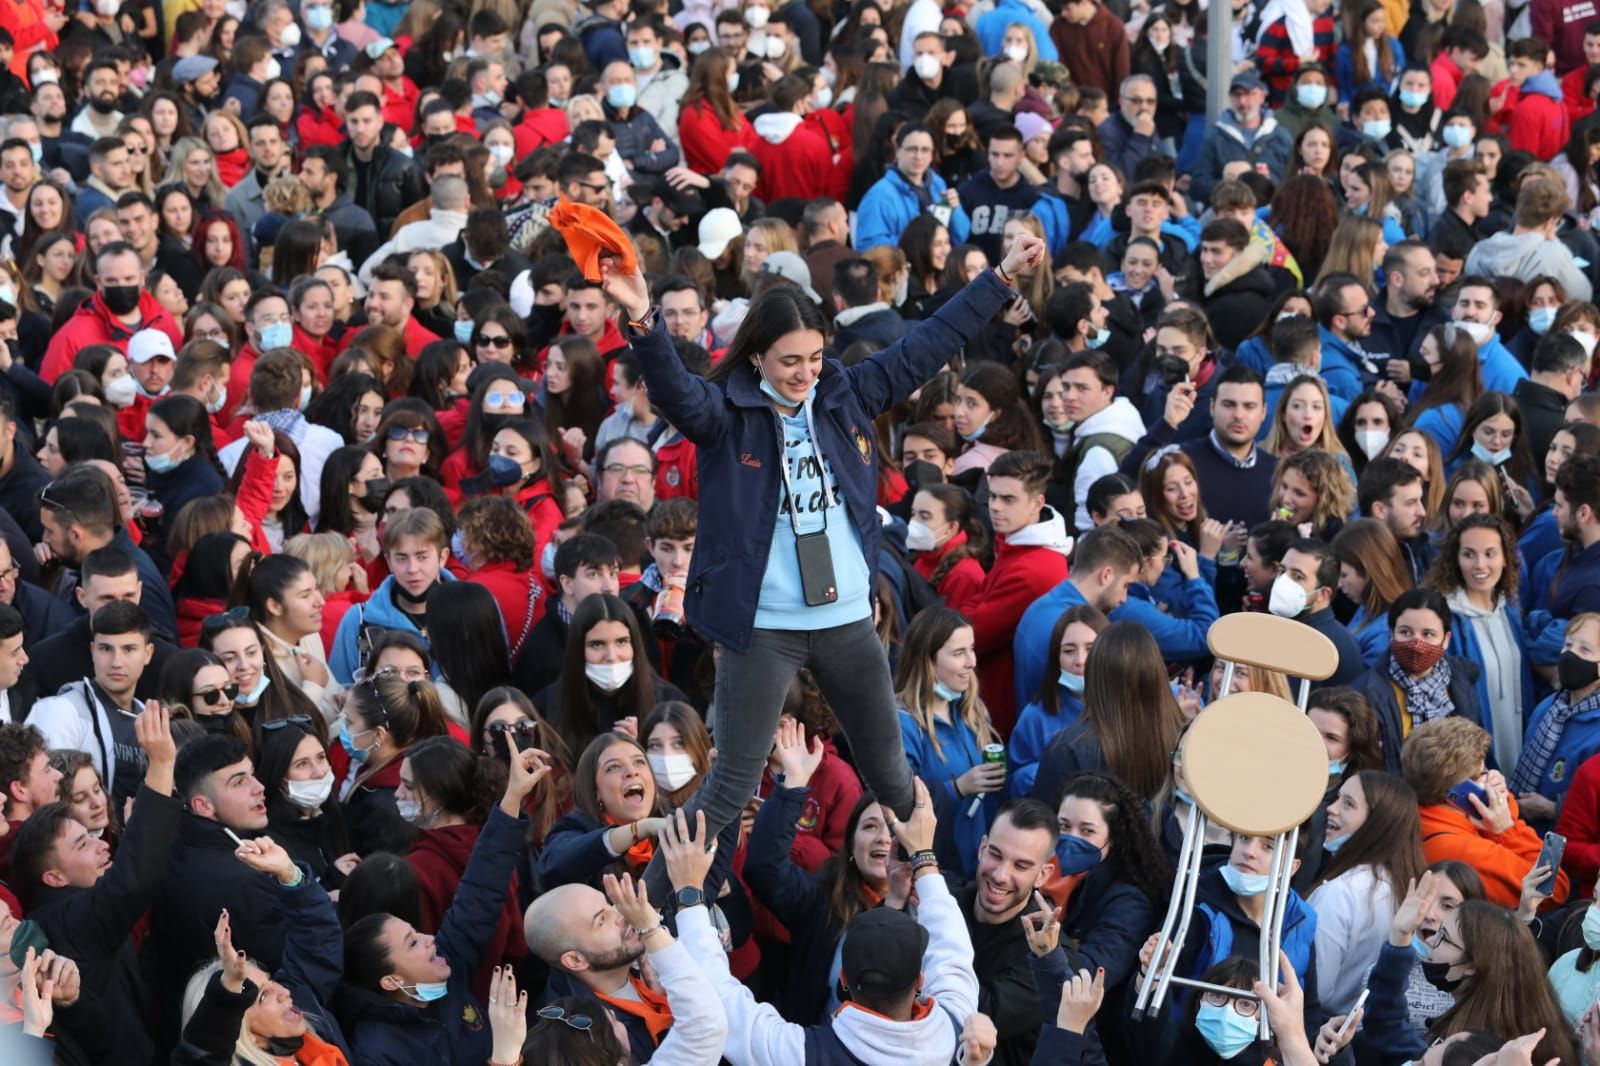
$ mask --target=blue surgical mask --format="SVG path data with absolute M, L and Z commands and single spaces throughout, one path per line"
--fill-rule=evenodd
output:
M 1581 926 L 1584 943 L 1592 950 L 1600 950 L 1600 922 L 1600 909 L 1592 905 L 1585 910 Z
M 1446 125 L 1442 132 L 1442 140 L 1449 148 L 1458 149 L 1464 148 L 1472 144 L 1474 137 L 1473 128 L 1469 126 L 1453 125 Z
M 305 9 L 303 13 L 307 25 L 311 30 L 319 32 L 329 29 L 333 23 L 333 15 L 331 6 L 319 4 Z
M 213 414 L 220 412 L 226 405 L 228 396 L 226 382 L 219 383 L 217 395 L 212 399 L 208 400 L 205 404 L 206 409 L 208 413 Z
M 1344 773 L 1347 764 L 1347 760 L 1339 759 L 1341 760 L 1329 760 L 1329 777 L 1338 776 Z
M 288 322 L 275 322 L 260 329 L 261 346 L 263 351 L 274 349 L 291 347 L 293 342 L 292 327 Z
M 1426 961 L 1430 955 L 1430 948 L 1419 934 L 1413 934 L 1410 945 L 1413 952 L 1419 960 Z
M 1085 680 L 1083 674 L 1074 674 L 1067 672 L 1062 672 L 1060 676 L 1061 687 L 1074 695 L 1079 695 L 1083 694 Z
M 986 431 L 988 423 L 987 421 L 970 433 L 960 433 L 961 438 L 967 442 L 976 443 L 981 439 Z
M 1089 349 L 1093 350 L 1101 348 L 1109 339 L 1110 335 L 1109 329 L 1103 327 L 1098 329 L 1096 333 L 1086 339 L 1086 344 Z
M 1410 109 L 1417 109 L 1423 107 L 1428 101 L 1431 95 L 1426 91 L 1411 91 L 1401 90 L 1398 95 L 1399 100 L 1403 107 Z
M 1509 448 L 1491 452 L 1491 451 L 1475 440 L 1470 448 L 1474 457 L 1492 466 L 1499 466 L 1510 460 L 1511 452 Z
M 365 763 L 369 759 L 371 754 L 370 749 L 365 749 L 358 747 L 348 729 L 348 725 L 341 723 L 338 738 L 340 744 L 344 749 L 353 763 Z
M 241 692 L 234 701 L 236 705 L 249 707 L 256 704 L 270 684 L 270 677 L 263 671 L 258 680 L 249 692 Z
M 1365 136 L 1374 140 L 1382 140 L 1388 136 L 1392 130 L 1392 123 L 1389 119 L 1368 120 L 1362 124 L 1362 131 Z
M 636 68 L 642 69 L 652 67 L 656 60 L 656 49 L 648 47 L 637 47 L 628 49 L 628 56 L 630 64 Z
M 472 320 L 458 320 L 453 323 L 454 337 L 462 345 L 470 344 L 476 323 Z
M 1268 875 L 1246 873 L 1228 864 L 1221 867 L 1221 876 L 1231 891 L 1236 895 L 1250 897 L 1261 895 L 1267 890 L 1269 883 Z
M 451 537 L 449 548 L 452 556 L 459 560 L 463 560 L 465 556 L 465 550 L 462 530 L 458 528 L 454 532 Z
M 1556 316 L 1557 308 L 1551 307 L 1538 307 L 1531 309 L 1528 313 L 1528 325 L 1536 334 L 1545 335 L 1552 326 Z
M 760 391 L 774 402 L 786 407 L 796 406 L 795 402 L 784 396 L 763 377 L 760 375 L 759 386 Z M 809 404 L 815 395 L 818 381 L 814 380 L 811 384 L 804 402 Z
M 499 454 L 491 454 L 488 458 L 488 472 L 491 483 L 497 487 L 508 487 L 522 481 L 526 476 L 520 463 L 510 457 Z
M 1331 840 L 1324 841 L 1324 849 L 1331 854 L 1337 852 L 1350 838 L 1350 834 L 1343 834 Z
M 424 1003 L 430 1003 L 441 999 L 448 993 L 447 982 L 419 982 L 412 986 L 408 992 L 414 999 Z
M 941 699 L 951 702 L 958 702 L 964 694 L 936 679 L 933 686 L 936 695 Z
M 1056 850 L 1056 856 L 1060 873 L 1066 876 L 1084 873 L 1096 867 L 1102 860 L 1103 856 L 1100 848 L 1091 842 L 1079 837 L 1068 834 L 1061 834 Z
M 310 384 L 302 386 L 300 390 L 297 402 L 297 410 L 304 411 L 311 400 L 313 390 Z
M 147 452 L 145 456 L 145 465 L 152 473 L 165 474 L 176 468 L 180 461 L 174 458 L 171 452 L 166 453 L 159 453 Z
M 637 91 L 635 86 L 628 84 L 620 84 L 609 87 L 606 94 L 607 100 L 615 109 L 622 110 L 632 108 L 637 100 Z
M 1231 1059 L 1256 1042 L 1258 1035 L 1258 1021 L 1243 1017 L 1229 1005 L 1218 1006 L 1210 1003 L 1202 1003 L 1196 1015 L 1196 1026 L 1206 1043 L 1218 1057 L 1226 1060 Z
M 1328 91 L 1326 85 L 1311 83 L 1306 83 L 1296 86 L 1296 99 L 1301 106 L 1310 110 L 1314 110 L 1323 106 L 1327 99 Z

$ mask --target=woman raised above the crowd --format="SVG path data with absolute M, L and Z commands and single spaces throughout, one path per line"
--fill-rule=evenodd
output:
M 869 787 L 899 816 L 910 815 L 910 774 L 898 736 L 896 705 L 887 661 L 873 637 L 871 597 L 880 542 L 873 420 L 933 376 L 1006 304 L 1017 271 L 1044 258 L 1045 242 L 1022 234 L 997 269 L 983 273 L 905 338 L 850 368 L 823 359 L 826 323 L 820 310 L 799 287 L 778 286 L 757 297 L 723 360 L 707 381 L 688 374 L 675 352 L 640 271 L 623 274 L 614 258 L 602 260 L 606 290 L 622 307 L 654 403 L 698 449 L 704 511 L 688 584 L 687 617 L 697 631 L 722 645 L 715 705 L 740 711 L 716 720 L 719 757 L 694 800 L 714 834 L 736 817 L 758 782 L 789 681 L 801 666 L 809 665 L 837 713 Z M 754 520 L 733 510 L 735 501 L 767 501 L 767 511 Z

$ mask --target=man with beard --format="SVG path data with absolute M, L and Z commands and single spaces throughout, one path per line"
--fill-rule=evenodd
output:
M 1390 247 L 1382 262 L 1386 282 L 1370 323 L 1369 343 L 1371 351 L 1387 353 L 1388 357 L 1379 369 L 1403 388 L 1410 382 L 1414 367 L 1422 364 L 1418 352 L 1422 339 L 1433 326 L 1445 323 L 1447 316 L 1433 306 L 1438 290 L 1438 277 L 1434 255 L 1424 242 L 1407 239 Z
M 1585 612 L 1600 610 L 1600 456 L 1574 455 L 1558 470 L 1555 481 L 1554 510 L 1559 530 L 1566 546 L 1549 599 L 1549 609 L 1556 618 L 1569 619 Z M 1536 570 L 1535 585 L 1540 576 Z
M 72 122 L 71 129 L 92 139 L 115 136 L 124 115 L 117 109 L 121 93 L 121 81 L 114 61 L 107 59 L 92 60 L 84 71 L 84 89 L 85 105 Z
M 992 1062 L 1006 1066 L 1022 1066 L 1030 1061 L 1043 1018 L 1035 988 L 1023 918 L 1026 912 L 1038 909 L 1036 894 L 1049 876 L 1059 837 L 1056 814 L 1046 805 L 1034 799 L 1011 799 L 1001 808 L 990 830 L 979 845 L 976 882 L 955 895 L 972 941 L 974 966 L 979 986 L 978 1010 L 992 1018 L 999 1037 Z
M 206 113 L 218 104 L 221 84 L 217 60 L 209 56 L 194 55 L 181 58 L 172 68 L 172 78 L 185 112 L 193 128 L 201 129 Z
M 49 484 L 41 494 L 41 518 L 44 532 L 43 541 L 53 555 L 73 570 L 81 570 L 88 555 L 107 546 L 118 548 L 133 560 L 139 583 L 138 600 L 149 618 L 162 634 L 177 633 L 175 608 L 164 576 L 147 554 L 132 542 L 125 528 L 114 527 L 116 504 L 108 478 L 98 471 L 73 470 Z M 85 598 L 79 597 L 80 606 L 89 607 Z
M 94 139 L 64 128 L 66 116 L 66 98 L 60 86 L 56 81 L 40 81 L 35 85 L 30 104 L 30 111 L 38 126 L 43 155 L 42 164 L 46 169 L 65 168 L 76 183 L 85 180 L 90 172 L 90 148 Z
M 1050 157 L 1055 167 L 1055 179 L 1042 187 L 1043 194 L 1033 208 L 1035 215 L 1055 208 L 1058 215 L 1064 213 L 1069 223 L 1065 230 L 1074 234 L 1082 232 L 1095 208 L 1087 196 L 1086 176 L 1095 163 L 1095 140 L 1093 132 L 1081 127 L 1063 127 L 1052 134 L 1048 147 Z

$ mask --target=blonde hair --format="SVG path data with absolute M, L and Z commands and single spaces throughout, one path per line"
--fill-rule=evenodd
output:
M 930 607 L 918 614 L 907 631 L 896 674 L 897 700 L 928 738 L 936 756 L 943 758 L 931 708 L 936 699 L 934 657 L 958 630 L 972 628 L 971 624 L 962 614 L 948 607 Z M 959 719 L 974 735 L 979 748 L 1000 741 L 979 692 L 979 677 L 975 670 L 959 704 Z
M 331 532 L 303 533 L 290 538 L 283 544 L 283 551 L 305 562 L 313 572 L 319 590 L 324 593 L 338 592 L 343 588 L 346 569 L 354 559 L 354 554 L 347 538 L 343 534 Z
M 459 295 L 453 269 L 448 258 L 440 251 L 436 249 L 422 248 L 411 251 L 407 256 L 407 265 L 415 256 L 428 256 L 432 262 L 439 281 L 438 304 L 446 304 L 453 308 L 457 301 Z
M 1284 388 L 1273 416 L 1273 424 L 1263 447 L 1270 454 L 1282 457 L 1285 446 L 1290 444 L 1286 423 L 1287 408 L 1291 398 L 1296 391 L 1304 387 L 1312 387 L 1319 393 L 1323 406 L 1324 418 L 1319 437 L 1301 450 L 1322 450 L 1338 456 L 1347 456 L 1346 451 L 1338 436 L 1332 411 L 1330 395 L 1323 379 L 1313 374 L 1303 374 L 1295 377 Z
M 1383 233 L 1381 224 L 1369 217 L 1345 216 L 1339 223 L 1332 236 L 1314 285 L 1320 284 L 1329 275 L 1337 273 L 1352 273 L 1370 293 L 1377 263 L 1376 250 Z
M 269 212 L 286 215 L 300 215 L 310 210 L 311 204 L 309 193 L 297 177 L 291 175 L 272 178 L 262 191 L 263 203 Z
M 226 191 L 221 182 L 216 162 L 216 154 L 200 136 L 189 136 L 178 139 L 170 150 L 170 162 L 159 185 L 180 184 L 187 190 L 184 166 L 189 155 L 196 150 L 203 150 L 211 156 L 210 171 L 204 191 L 214 206 L 220 207 L 226 197 Z M 205 211 L 197 207 L 195 213 L 196 222 Z
M 238 1036 L 229 1064 L 247 1064 L 251 1066 L 281 1066 L 283 1059 L 258 1046 L 248 1025 L 248 1009 L 241 1016 Z M 213 977 L 222 971 L 222 963 L 214 958 L 194 973 L 185 985 L 181 1002 L 181 1017 L 186 1027 L 198 1008 Z M 307 1035 L 317 1036 L 310 1015 L 305 1015 Z M 254 958 L 247 960 L 259 969 L 266 970 Z
M 1317 495 L 1317 502 L 1311 518 L 1314 534 L 1327 528 L 1335 521 L 1342 522 L 1352 513 L 1355 494 L 1350 478 L 1337 458 L 1325 451 L 1309 450 L 1297 453 L 1279 461 L 1274 472 L 1269 500 L 1271 506 L 1278 507 L 1284 474 L 1292 468 L 1305 479 Z
M 900 249 L 892 245 L 879 245 L 861 254 L 876 268 L 878 283 L 878 299 L 893 306 L 896 286 L 893 280 L 895 275 L 906 269 L 908 263 L 905 255 Z

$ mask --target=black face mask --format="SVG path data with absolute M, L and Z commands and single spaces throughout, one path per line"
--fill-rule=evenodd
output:
M 304 1035 L 292 1037 L 274 1037 L 268 1039 L 266 1047 L 268 1054 L 276 1058 L 283 1058 L 298 1054 L 302 1050 L 304 1042 Z
M 1442 992 L 1453 995 L 1464 981 L 1465 977 L 1448 978 L 1446 975 L 1453 964 L 1440 962 L 1425 962 L 1420 963 L 1425 978 L 1432 986 Z
M 196 721 L 207 734 L 225 734 L 233 732 L 237 718 L 238 710 L 231 710 L 224 714 L 198 714 L 194 716 Z
M 1558 660 L 1558 681 L 1561 689 L 1568 691 L 1582 689 L 1600 679 L 1600 664 L 1583 658 L 1570 651 L 1563 651 Z
M 419 596 L 412 594 L 397 582 L 392 585 L 393 594 L 403 607 L 408 607 L 420 609 L 425 606 L 428 594 L 432 590 L 432 585 Z
M 127 285 L 103 286 L 100 291 L 107 308 L 114 314 L 121 315 L 132 313 L 139 307 L 141 295 L 140 287 Z

